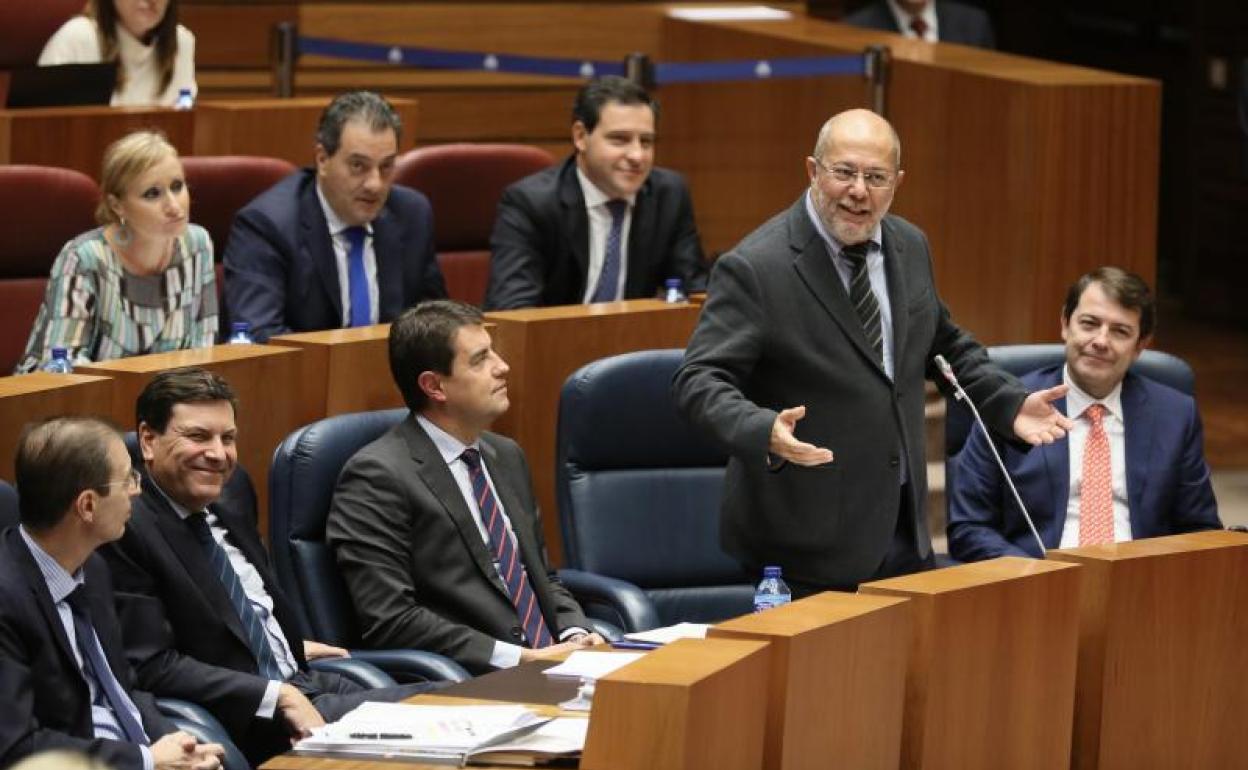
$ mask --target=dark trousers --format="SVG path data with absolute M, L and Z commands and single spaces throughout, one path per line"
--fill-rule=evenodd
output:
M 897 522 L 890 545 L 877 569 L 864 583 L 929 570 L 935 567 L 934 555 L 930 551 L 926 557 L 920 556 L 916 545 L 915 518 L 911 502 L 911 491 L 908 485 L 902 488 Z M 828 590 L 847 592 L 857 592 L 857 584 L 842 586 L 821 585 L 786 579 L 795 600 Z

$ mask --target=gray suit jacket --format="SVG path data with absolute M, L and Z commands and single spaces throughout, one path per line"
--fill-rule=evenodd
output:
M 981 9 L 948 0 L 936 0 L 939 41 L 975 46 L 990 49 L 996 47 L 994 31 L 988 15 Z M 843 17 L 843 22 L 856 26 L 900 33 L 896 19 L 887 4 L 882 0 L 878 0 Z
M 770 220 L 718 260 L 712 272 L 707 301 L 673 384 L 678 407 L 694 425 L 723 443 L 732 454 L 726 474 L 721 529 L 722 546 L 751 569 L 778 563 L 787 576 L 818 585 L 851 586 L 871 576 L 889 549 L 899 511 L 901 463 L 906 462 L 919 555 L 929 554 L 931 545 L 925 515 L 924 379 L 937 377 L 932 357 L 939 352 L 950 362 L 990 424 L 1005 436 L 1012 432 L 1012 420 L 1026 394 L 1014 378 L 990 364 L 983 348 L 952 322 L 935 288 L 928 243 L 921 231 L 899 217 L 887 216 L 882 223 L 885 266 L 893 321 L 895 382 L 890 380 L 874 356 L 830 256 L 799 198 L 792 207 Z M 797 424 L 797 438 L 833 450 L 834 463 L 809 469 L 786 463 L 769 469 L 767 457 L 771 427 L 779 410 L 805 404 L 807 416 Z
M 327 536 L 356 607 L 365 644 L 371 647 L 424 649 L 447 655 L 473 671 L 487 671 L 495 640 L 522 643 L 518 617 L 460 489 L 429 436 L 412 415 L 354 456 L 340 475 L 327 523 Z M 589 626 L 580 608 L 549 566 L 528 467 L 520 447 L 508 438 L 486 432 L 480 442 L 482 456 L 519 543 L 519 551 L 551 633 L 556 636 L 565 628 Z

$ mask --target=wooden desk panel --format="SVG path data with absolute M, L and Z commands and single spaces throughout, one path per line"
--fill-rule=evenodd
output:
M 330 101 L 329 97 L 305 97 L 292 99 L 229 100 L 201 101 L 194 110 L 195 120 L 193 155 L 254 155 L 281 158 L 300 166 L 307 166 L 313 162 L 316 130 L 321 114 Z M 417 103 L 411 99 L 389 98 L 402 120 L 404 129 L 399 146 L 400 153 L 413 148 L 418 122 Z
M 906 664 L 912 630 L 911 608 L 907 600 L 868 595 L 825 592 L 766 612 L 747 615 L 711 627 L 709 638 L 743 638 L 770 642 L 770 674 L 763 769 L 768 770 L 825 770 L 830 767 L 868 770 L 875 768 L 896 770 L 899 762 Z
M 295 347 L 302 351 L 300 376 L 309 399 L 300 413 L 303 425 L 336 414 L 403 407 L 404 403 L 389 368 L 388 349 L 389 323 L 373 326 L 283 335 L 270 338 L 269 345 Z
M 163 108 L 95 107 L 61 107 L 0 110 L 0 164 L 30 164 L 71 168 L 83 172 L 98 181 L 104 152 L 108 145 L 132 131 L 145 128 L 161 130 L 181 154 L 189 154 L 193 145 L 193 112 Z
M 512 366 L 508 379 L 510 407 L 493 429 L 516 440 L 526 452 L 538 501 L 544 513 L 543 525 L 546 542 L 553 564 L 562 564 L 562 547 L 555 493 L 555 442 L 559 394 L 565 380 L 581 366 L 607 356 L 643 349 L 684 347 L 698 318 L 699 308 L 691 304 L 671 305 L 655 300 L 631 300 L 622 302 L 491 312 L 485 318 L 495 325 L 492 333 L 495 350 Z
M 71 415 L 94 416 L 110 419 L 124 429 L 127 423 L 123 416 L 113 410 L 113 382 L 111 378 L 76 373 L 63 375 L 35 372 L 29 374 L 0 377 L 0 478 L 12 483 L 14 479 L 14 462 L 17 442 L 23 428 L 27 423 L 54 416 Z
M 1248 546 L 1248 533 L 1210 531 L 1162 538 L 1049 552 L 1048 559 L 1081 565 L 1082 591 L 1073 766 L 1082 770 L 1130 770 L 1147 767 L 1248 768 L 1248 754 L 1243 745 L 1242 722 L 1248 706 Z
M 930 770 L 1029 770 L 1067 767 L 1070 756 L 1078 633 L 1079 571 L 1070 565 L 1013 557 L 1002 558 L 863 584 L 860 593 L 911 598 L 915 622 L 906 687 L 906 705 L 900 767 Z
M 301 352 L 293 348 L 262 345 L 219 345 L 214 347 L 127 358 L 76 367 L 83 373 L 111 376 L 115 381 L 112 390 L 112 414 L 128 414 L 127 429 L 133 429 L 135 400 L 143 388 L 158 372 L 185 366 L 200 366 L 215 372 L 227 379 L 237 395 L 238 459 L 250 475 L 256 487 L 261 535 L 267 537 L 268 515 L 268 478 L 274 448 L 300 424 L 300 412 L 311 399 L 304 393 L 305 385 L 300 376 Z

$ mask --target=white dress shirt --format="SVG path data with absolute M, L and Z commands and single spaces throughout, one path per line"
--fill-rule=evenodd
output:
M 467 446 L 422 415 L 416 415 L 417 421 L 432 441 L 448 467 L 471 513 L 488 552 L 492 553 L 488 529 L 476 500 L 468 467 L 462 458 L 464 450 L 470 447 L 480 450 L 479 441 Z M 500 640 L 496 640 L 489 664 L 497 668 L 514 667 L 520 663 L 522 647 Z M 481 467 L 492 490 L 508 533 L 517 554 L 521 553 L 510 520 L 505 511 L 500 495 L 483 459 Z M 587 630 L 577 627 L 570 627 L 559 634 L 559 640 L 563 641 Z M 497 571 L 499 566 L 495 560 L 494 565 Z
M 79 648 L 73 622 L 72 610 L 66 598 L 85 581 L 81 568 L 72 576 L 29 535 L 24 526 L 19 526 L 19 532 L 42 575 L 80 672 L 84 670 L 84 654 Z M 112 709 L 105 705 L 106 700 L 98 691 L 99 686 L 93 678 L 83 675 L 88 685 L 94 734 L 96 738 L 125 742 L 129 739 Z M 131 698 L 127 697 L 122 707 L 129 711 L 133 719 L 138 725 L 143 726 L 141 714 Z M 139 746 L 145 770 L 152 770 L 155 764 L 148 746 Z M 128 696 L 111 669 L 96 672 L 97 676 L 113 678 L 117 691 Z M 94 642 L 102 658 L 108 660 L 96 636 Z
M 1069 386 L 1067 397 L 1067 416 L 1075 423 L 1067 438 L 1069 461 L 1069 494 L 1060 548 L 1070 548 L 1079 546 L 1079 531 L 1082 469 L 1085 444 L 1090 430 L 1090 422 L 1082 415 L 1089 405 L 1100 402 L 1106 409 L 1102 422 L 1109 443 L 1111 467 L 1114 538 L 1115 542 L 1130 541 L 1132 537 L 1127 495 L 1125 449 L 1125 425 L 1121 401 L 1121 382 L 1103 399 L 1098 400 L 1083 391 L 1070 379 L 1068 366 L 1063 369 L 1063 382 Z
M 606 241 L 609 235 L 613 218 L 606 204 L 612 199 L 595 186 L 578 166 L 576 171 L 585 202 L 589 223 L 589 261 L 585 294 L 582 298 L 583 303 L 589 303 L 596 290 L 606 256 Z M 622 223 L 620 249 L 620 265 L 616 298 L 623 298 L 626 284 L 628 261 L 628 248 L 631 226 L 631 217 L 636 195 L 624 199 L 628 204 Z
M 322 193 L 318 180 L 316 187 L 316 192 L 325 216 L 334 252 L 339 284 L 342 312 L 342 327 L 350 327 L 351 309 L 349 262 L 350 240 L 344 232 L 349 226 L 339 218 Z M 371 222 L 362 226 L 367 230 L 363 246 L 363 261 L 368 284 L 370 303 L 370 324 L 377 324 L 379 316 L 379 296 L 377 276 L 377 265 L 374 247 L 373 228 Z

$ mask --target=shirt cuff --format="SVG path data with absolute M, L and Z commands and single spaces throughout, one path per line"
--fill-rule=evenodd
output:
M 256 716 L 265 719 L 272 719 L 275 713 L 280 689 L 283 682 L 274 680 L 268 682 L 264 695 L 257 709 Z
M 558 638 L 560 642 L 566 642 L 572 637 L 578 635 L 588 635 L 592 632 L 579 626 L 574 626 L 563 630 L 560 634 Z
M 509 668 L 517 666 L 521 660 L 521 653 L 522 649 L 520 646 L 501 641 L 496 639 L 492 654 L 490 658 L 490 665 L 496 668 Z
M 149 746 L 141 746 L 139 748 L 141 755 L 144 770 L 154 770 L 154 760 Z

